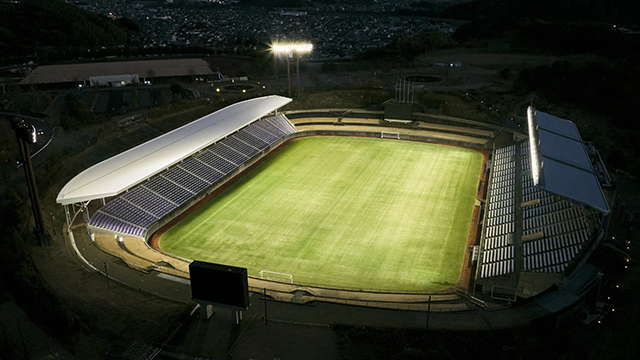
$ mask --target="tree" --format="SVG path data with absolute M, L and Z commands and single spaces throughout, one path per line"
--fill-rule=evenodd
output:
M 337 72 L 338 68 L 336 64 L 332 61 L 325 61 L 321 66 L 321 71 L 324 73 L 332 74 Z
M 147 69 L 146 73 L 146 77 L 149 79 L 150 78 L 155 78 L 157 76 L 156 72 L 152 69 Z
M 81 123 L 90 123 L 95 121 L 96 119 L 95 115 L 91 112 L 78 100 L 76 96 L 70 93 L 65 96 L 66 115 L 76 120 Z M 72 126 L 73 122 L 68 119 L 64 118 L 64 114 L 61 118 L 61 124 L 63 127 L 68 126 L 66 127 Z
M 171 85 L 170 89 L 174 98 L 175 98 L 176 95 L 181 95 L 183 88 L 181 85 L 176 83 L 176 84 Z

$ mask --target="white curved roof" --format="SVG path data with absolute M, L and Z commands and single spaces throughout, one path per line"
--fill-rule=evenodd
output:
M 80 173 L 66 184 L 59 193 L 56 201 L 64 205 L 114 196 L 118 194 L 189 156 L 195 152 L 208 146 L 238 129 L 259 119 L 292 101 L 292 99 L 279 96 L 267 96 L 247 100 L 231 105 L 133 148 L 101 162 Z

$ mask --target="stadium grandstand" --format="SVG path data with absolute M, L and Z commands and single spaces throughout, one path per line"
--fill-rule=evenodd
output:
M 95 165 L 76 176 L 63 187 L 56 200 L 64 206 L 68 224 L 72 225 L 78 214 L 82 213 L 90 233 L 111 233 L 120 236 L 145 238 L 150 230 L 154 229 L 211 192 L 220 184 L 243 169 L 252 160 L 269 151 L 276 142 L 296 130 L 284 115 L 278 114 L 277 110 L 292 100 L 278 96 L 269 96 L 244 101 L 227 107 L 149 141 Z M 90 215 L 88 204 L 97 199 L 102 206 Z
M 396 139 L 441 143 L 487 151 L 489 157 L 484 170 L 488 176 L 478 187 L 479 235 L 470 240 L 473 252 L 464 265 L 465 272 L 471 273 L 470 281 L 455 285 L 473 300 L 476 296 L 513 301 L 538 295 L 555 286 L 559 288 L 582 269 L 591 269 L 585 276 L 591 278 L 593 267 L 585 266 L 591 254 L 605 236 L 607 219 L 610 209 L 603 187 L 610 186 L 611 180 L 595 147 L 583 141 L 574 123 L 530 108 L 527 112 L 528 134 L 466 120 L 440 117 L 430 121 L 417 121 L 413 128 L 391 128 L 382 119 L 382 114 L 365 112 L 356 115 L 342 110 L 312 110 L 288 113 L 290 119 L 278 110 L 293 100 L 279 96 L 267 96 L 236 103 L 97 164 L 71 179 L 58 194 L 57 202 L 64 205 L 68 227 L 82 223 L 96 241 L 105 235 L 142 248 L 156 231 L 289 139 L 306 136 L 323 135 L 379 137 L 386 131 L 395 131 Z M 143 267 L 159 262 L 155 253 Z M 185 269 L 179 276 L 188 276 Z
M 488 293 L 497 298 L 514 300 L 518 297 L 526 298 L 537 294 L 554 285 L 559 285 L 587 256 L 598 244 L 604 235 L 604 220 L 610 210 L 599 179 L 609 178 L 599 156 L 590 158 L 589 153 L 595 151 L 591 145 L 585 146 L 574 123 L 536 110 L 529 106 L 527 114 L 529 139 L 493 150 L 482 235 L 480 241 L 475 291 Z

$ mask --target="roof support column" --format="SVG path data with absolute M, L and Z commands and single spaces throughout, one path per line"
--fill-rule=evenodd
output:
M 70 214 L 68 205 L 64 205 L 65 214 L 66 218 L 67 225 L 67 229 L 70 230 L 71 226 L 71 220 L 72 222 L 71 216 Z
M 81 210 L 83 215 L 83 219 L 87 225 L 88 224 L 89 224 L 90 219 L 89 214 L 88 207 L 85 207 Z

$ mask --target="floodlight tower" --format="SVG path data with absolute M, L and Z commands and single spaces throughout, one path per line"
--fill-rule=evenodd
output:
M 277 54 L 285 54 L 287 61 L 288 96 L 291 97 L 291 90 L 290 67 L 290 60 L 295 54 L 296 60 L 297 91 L 297 96 L 300 97 L 300 86 L 299 65 L 300 55 L 303 53 L 307 53 L 311 51 L 313 47 L 312 44 L 306 43 L 296 43 L 292 44 L 285 45 L 281 44 L 276 44 L 272 46 L 273 51 Z
M 36 142 L 36 129 L 32 124 L 22 119 L 14 118 L 11 122 L 11 126 L 16 135 L 21 158 L 21 162 L 24 168 L 27 181 L 27 185 L 30 197 L 35 223 L 35 227 L 34 231 L 39 240 L 41 245 L 45 245 L 43 241 L 46 236 L 46 229 L 45 229 L 42 215 L 37 187 L 35 177 L 32 166 L 29 145 Z

